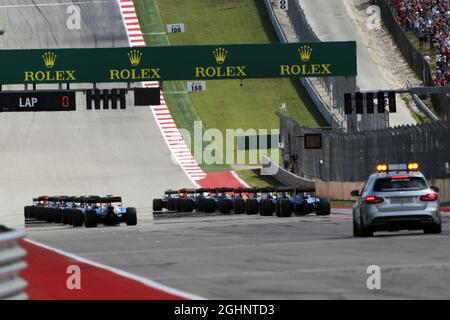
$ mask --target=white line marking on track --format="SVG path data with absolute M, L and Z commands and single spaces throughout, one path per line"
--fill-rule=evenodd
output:
M 248 188 L 250 187 L 245 181 L 241 179 L 237 173 L 233 170 L 230 171 L 230 172 L 233 177 L 238 181 L 245 187 Z
M 196 181 L 206 177 L 206 173 L 198 166 L 198 170 L 192 171 L 191 167 L 179 162 L 180 156 L 188 155 L 192 156 L 190 151 L 182 140 L 179 144 L 171 144 L 171 139 L 174 137 L 181 138 L 181 134 L 175 124 L 169 110 L 166 106 L 166 103 L 164 97 L 164 93 L 173 94 L 186 94 L 188 91 L 181 91 L 177 92 L 161 92 L 161 106 L 151 106 L 152 112 L 162 135 L 165 140 L 168 147 L 180 165 L 182 169 L 195 186 L 199 187 Z M 135 8 L 132 0 L 115 0 L 118 2 L 122 18 L 127 34 L 130 47 L 145 46 L 145 42 L 142 35 L 149 34 L 165 34 L 165 32 L 155 33 L 142 33 L 137 17 Z M 159 83 L 155 81 L 142 82 L 143 87 L 159 87 Z M 138 37 L 134 36 L 138 33 Z M 171 125 L 167 125 L 169 122 Z
M 167 94 L 186 94 L 189 92 L 185 91 L 174 91 L 170 92 L 164 92 Z

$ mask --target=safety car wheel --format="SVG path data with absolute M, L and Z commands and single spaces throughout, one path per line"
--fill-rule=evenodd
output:
M 364 227 L 362 215 L 360 215 L 360 224 L 359 228 L 360 236 L 363 237 L 372 237 L 373 235 L 373 231 L 368 228 Z
M 360 229 L 355 220 L 353 218 L 353 236 L 356 237 L 361 237 L 361 234 Z
M 440 222 L 439 224 L 432 225 L 434 226 L 424 228 L 424 233 L 427 234 L 441 234 L 442 230 L 442 225 Z
M 126 209 L 126 224 L 129 226 L 137 225 L 137 213 L 135 208 L 131 207 L 130 207 Z

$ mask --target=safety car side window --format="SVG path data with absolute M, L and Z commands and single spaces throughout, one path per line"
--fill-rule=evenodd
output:
M 370 177 L 366 182 L 363 187 L 361 193 L 361 195 L 365 193 L 367 190 L 368 186 L 370 186 L 373 179 L 373 177 Z

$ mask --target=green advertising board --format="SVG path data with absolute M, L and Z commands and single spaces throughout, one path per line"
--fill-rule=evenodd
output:
M 357 72 L 356 42 L 319 42 L 311 43 L 229 45 L 175 46 L 126 48 L 60 49 L 0 50 L 0 63 L 1 69 L 0 84 L 47 83 L 138 82 L 143 81 L 178 80 L 236 79 L 257 78 L 304 77 L 355 76 Z

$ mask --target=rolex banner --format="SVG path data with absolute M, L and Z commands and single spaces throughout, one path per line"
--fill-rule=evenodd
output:
M 0 84 L 45 83 L 73 83 L 128 82 L 171 80 L 239 79 L 254 78 L 307 77 L 356 76 L 356 42 L 318 42 L 309 43 L 234 45 L 174 46 L 156 47 L 76 49 L 56 49 L 0 50 Z

